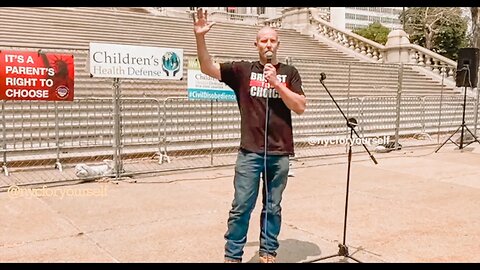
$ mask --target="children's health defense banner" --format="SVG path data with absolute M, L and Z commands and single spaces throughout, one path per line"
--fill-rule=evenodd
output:
M 115 44 L 101 43 L 90 43 L 89 59 L 90 73 L 93 77 L 114 78 L 143 79 L 156 79 L 181 80 L 183 77 L 183 49 L 164 48 Z
M 188 60 L 188 78 L 187 82 L 188 98 L 190 100 L 206 100 L 229 101 L 236 101 L 236 97 L 234 91 L 224 83 L 214 78 L 202 73 L 200 70 L 200 66 L 197 58 L 193 58 Z
M 2 51 L 0 53 L 0 100 L 34 100 L 57 101 L 73 101 L 74 95 L 74 59 L 73 55 L 50 53 L 19 51 Z

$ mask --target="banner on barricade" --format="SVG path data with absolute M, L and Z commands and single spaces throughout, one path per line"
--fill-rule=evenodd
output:
M 206 100 L 229 101 L 236 101 L 236 97 L 234 91 L 224 83 L 220 81 L 201 72 L 199 63 L 197 58 L 193 58 L 188 60 L 188 71 L 187 73 L 188 77 L 187 82 L 188 100 Z
M 183 76 L 183 49 L 166 48 L 139 46 L 101 43 L 90 43 L 89 60 L 90 73 L 93 77 L 114 78 L 147 79 L 169 79 L 180 80 Z
M 20 51 L 6 51 L 2 50 L 0 53 L 0 100 L 34 100 L 57 101 L 73 101 L 74 97 L 74 55 L 51 53 Z

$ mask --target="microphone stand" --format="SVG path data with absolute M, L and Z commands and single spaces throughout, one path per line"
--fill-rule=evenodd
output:
M 348 204 L 349 192 L 350 172 L 352 156 L 352 152 L 353 134 L 355 134 L 359 139 L 360 137 L 354 127 L 357 126 L 357 120 L 354 118 L 347 118 L 342 110 L 323 82 L 326 77 L 325 73 L 321 73 L 320 83 L 321 83 L 340 112 L 346 121 L 346 125 L 350 128 L 350 136 L 348 154 L 347 178 L 346 191 L 345 210 L 344 215 L 343 236 L 343 240 L 341 244 L 338 244 L 339 250 L 337 254 L 330 255 L 328 256 L 315 259 L 309 261 L 305 261 L 305 263 L 309 263 L 327 259 L 333 257 L 342 256 L 345 258 L 349 258 L 357 262 L 362 263 L 360 261 L 349 254 L 348 248 L 346 244 L 346 234 L 347 222 Z M 368 149 L 365 145 L 361 139 L 363 146 L 369 155 L 372 161 L 376 164 L 378 164 L 375 158 Z
M 265 206 L 264 227 L 264 231 L 265 235 L 267 235 L 268 217 L 268 208 L 269 197 L 267 179 L 268 181 L 267 172 L 267 162 L 268 140 L 268 126 L 270 113 L 269 102 L 269 98 L 267 93 L 265 103 L 265 120 L 264 143 L 264 168 L 263 175 L 264 179 L 265 199 L 264 197 L 265 202 Z M 266 57 L 266 64 L 271 64 L 273 53 L 269 52 L 267 52 Z M 270 254 L 270 250 L 268 248 L 268 237 L 266 240 L 267 252 L 267 254 Z

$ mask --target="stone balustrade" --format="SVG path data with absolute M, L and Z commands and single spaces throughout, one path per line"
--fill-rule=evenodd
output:
M 311 30 L 315 31 L 316 33 L 328 38 L 343 46 L 352 50 L 364 56 L 365 56 L 373 62 L 383 63 L 384 61 L 385 46 L 356 34 L 338 29 L 337 27 L 316 15 L 316 12 L 309 9 L 309 17 L 311 28 Z
M 261 24 L 267 26 L 269 26 L 273 28 L 281 28 L 282 26 L 282 16 L 279 17 L 271 19 L 264 20 Z
M 240 22 L 244 24 L 253 25 L 257 25 L 258 23 L 258 15 L 252 14 L 245 14 L 231 13 L 224 11 L 220 11 L 214 10 L 210 12 L 209 18 L 213 21 L 235 22 Z
M 374 42 L 354 33 L 343 31 L 337 28 L 330 23 L 315 15 L 315 11 L 310 10 L 310 23 L 313 27 L 313 30 L 317 33 L 334 41 L 341 45 L 369 58 L 372 62 L 387 63 L 407 63 L 417 65 L 423 67 L 427 70 L 440 75 L 444 75 L 446 79 L 454 80 L 454 76 L 456 67 L 456 62 L 418 45 L 404 42 L 395 45 L 395 42 L 387 42 L 387 46 Z M 400 55 L 400 57 L 384 57 L 387 55 L 393 56 Z M 401 57 L 406 51 L 407 57 Z
M 456 62 L 452 60 L 435 53 L 425 48 L 415 44 L 408 44 L 409 56 L 410 57 L 409 62 L 411 64 L 415 64 L 424 68 L 437 74 L 443 75 L 449 79 L 454 80 L 454 77 L 456 69 Z

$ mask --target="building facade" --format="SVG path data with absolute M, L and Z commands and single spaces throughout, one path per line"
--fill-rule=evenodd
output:
M 380 22 L 384 26 L 392 30 L 403 29 L 400 19 L 403 9 L 402 7 L 330 7 L 330 22 L 340 29 L 350 31 L 356 29 L 363 28 L 374 22 Z

